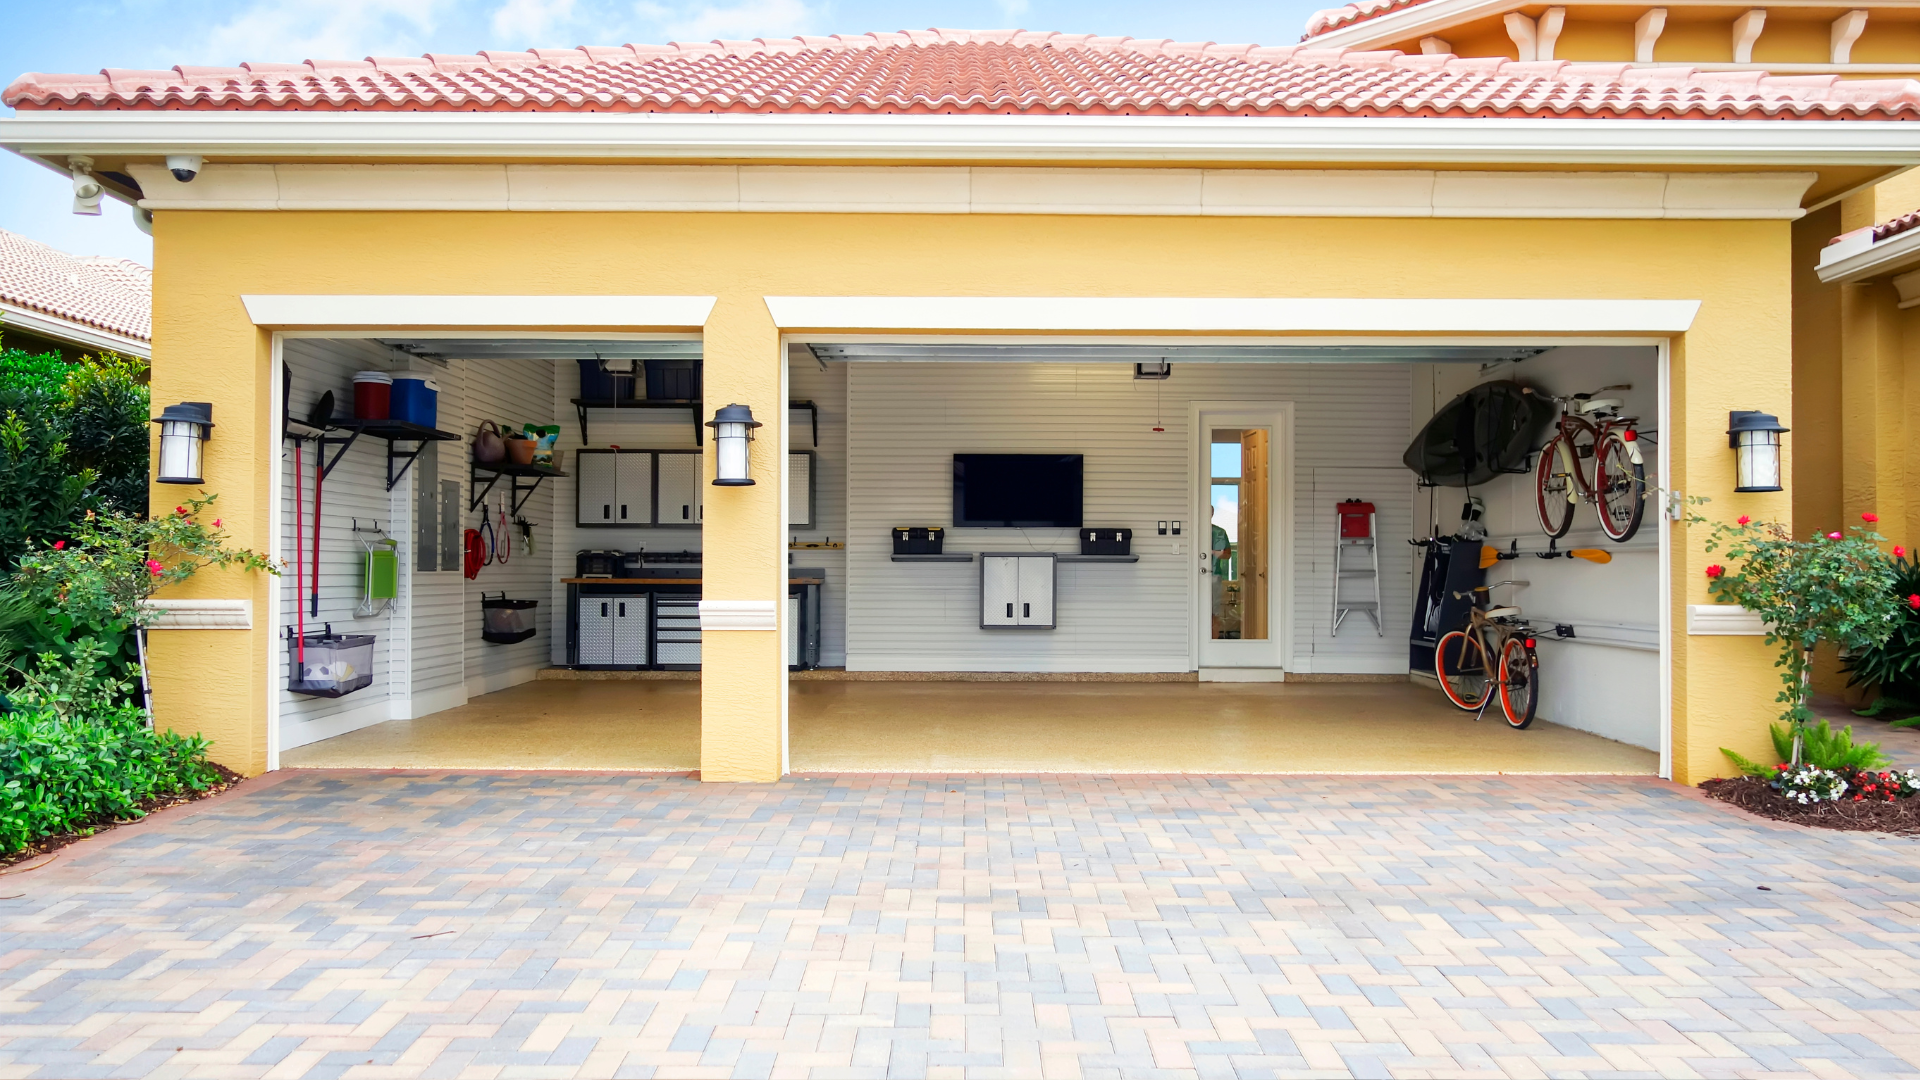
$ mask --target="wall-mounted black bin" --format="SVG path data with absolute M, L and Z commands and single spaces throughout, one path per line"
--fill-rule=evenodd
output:
M 605 361 L 597 359 L 578 359 L 581 385 L 580 398 L 588 400 L 611 401 L 634 400 L 639 384 L 642 361 L 628 360 Z
M 289 627 L 287 633 L 289 691 L 303 695 L 334 698 L 340 697 L 370 685 L 373 680 L 373 658 L 375 637 L 371 635 L 334 635 L 329 623 L 323 631 L 306 633 L 304 640 Z
M 894 527 L 892 531 L 893 555 L 943 554 L 944 527 Z
M 1132 532 L 1131 528 L 1083 528 L 1079 530 L 1080 544 L 1080 553 L 1084 555 L 1130 555 Z
M 701 399 L 701 372 L 700 361 L 687 359 L 654 359 L 645 361 L 645 381 L 646 397 L 651 400 L 681 400 L 696 401 Z
M 537 633 L 536 618 L 538 600 L 508 599 L 503 592 L 496 597 L 482 595 L 483 630 L 482 637 L 484 641 L 496 644 L 511 644 L 529 639 Z

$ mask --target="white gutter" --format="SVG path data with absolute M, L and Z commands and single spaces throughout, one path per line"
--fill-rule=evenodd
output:
M 1314 49 L 1373 49 L 1458 28 L 1460 24 L 1515 11 L 1527 6 L 1527 0 L 1430 0 L 1425 3 L 1365 19 L 1307 39 L 1302 43 Z
M 1899 121 L 1663 120 L 1455 118 L 1101 117 L 1095 116 L 333 112 L 287 113 L 107 110 L 23 111 L 0 123 L 0 146 L 37 159 L 69 155 L 145 157 L 174 153 L 277 159 L 710 160 L 1014 161 L 1185 162 L 1368 162 L 1759 165 L 1903 165 L 1920 163 L 1920 123 Z
M 68 320 L 0 300 L 0 337 L 9 327 L 42 337 L 67 343 L 82 348 L 113 352 L 147 359 L 151 359 L 151 342 L 146 340 Z
M 1877 243 L 1872 240 L 1871 231 L 1863 229 L 1823 248 L 1816 272 L 1822 283 L 1844 283 L 1885 276 L 1920 265 L 1920 228 L 1906 230 Z

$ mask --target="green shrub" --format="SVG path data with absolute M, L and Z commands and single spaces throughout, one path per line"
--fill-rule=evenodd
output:
M 73 464 L 92 471 L 101 510 L 140 515 L 147 513 L 150 412 L 149 388 L 139 381 L 145 369 L 143 362 L 110 355 L 71 366 L 62 389 L 68 457 Z
M 1888 764 L 1889 760 L 1876 743 L 1854 742 L 1851 726 L 1836 731 L 1825 718 L 1802 726 L 1802 760 L 1805 765 L 1846 775 Z M 1785 763 L 1793 758 L 1794 729 L 1791 725 L 1772 724 L 1769 729 L 1772 743 L 1777 756 Z M 1756 763 L 1722 747 L 1722 752 L 1743 772 L 1751 776 L 1772 777 L 1777 770 L 1773 767 Z
M 1862 715 L 1877 715 L 1890 709 L 1909 712 L 1920 711 L 1920 613 L 1911 606 L 1909 598 L 1920 593 L 1920 553 L 1903 553 L 1892 560 L 1896 575 L 1891 591 L 1899 611 L 1892 633 L 1884 642 L 1855 650 L 1843 657 L 1841 670 L 1848 675 L 1848 685 L 1862 687 L 1879 695 L 1873 706 L 1861 711 Z
M 47 543 L 68 537 L 74 524 L 89 510 L 145 514 L 148 488 L 149 390 L 140 380 L 145 370 L 143 363 L 111 355 L 70 363 L 55 355 L 32 356 L 19 350 L 0 350 L 0 575 L 11 572 L 32 541 Z

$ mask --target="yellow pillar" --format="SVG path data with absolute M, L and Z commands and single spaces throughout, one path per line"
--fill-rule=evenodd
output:
M 1902 315 L 1893 286 L 1886 284 L 1849 284 L 1841 288 L 1842 337 L 1841 360 L 1841 390 L 1843 425 L 1843 526 L 1859 523 L 1859 513 L 1872 510 L 1889 522 L 1907 521 L 1906 353 L 1901 340 Z
M 153 512 L 168 512 L 190 494 L 218 494 L 212 513 L 222 521 L 232 545 L 269 553 L 270 478 L 277 448 L 277 418 L 271 414 L 271 338 L 236 313 L 237 299 L 203 287 L 194 268 L 204 263 L 179 251 L 176 216 L 161 212 L 155 219 L 154 338 L 151 390 L 155 410 L 180 401 L 214 402 L 214 432 L 205 447 L 202 489 L 153 483 L 149 492 Z M 161 630 L 148 635 L 157 726 L 210 738 L 212 759 L 243 774 L 256 775 L 267 770 L 266 717 L 268 665 L 272 662 L 268 575 L 209 570 L 167 593 L 180 598 L 252 600 L 252 630 Z M 152 460 L 158 461 L 156 433 Z
M 728 403 L 746 404 L 763 425 L 750 448 L 751 487 L 706 487 L 703 533 L 703 601 L 760 601 L 770 604 L 776 620 L 786 619 L 786 541 L 782 512 L 785 457 L 785 360 L 779 333 L 760 295 L 735 294 L 720 297 L 705 327 L 703 395 L 707 414 Z M 777 630 L 702 629 L 701 777 L 708 782 L 768 782 L 783 774 L 787 688 L 783 638 Z M 715 459 L 712 438 L 706 439 L 704 481 L 713 480 Z

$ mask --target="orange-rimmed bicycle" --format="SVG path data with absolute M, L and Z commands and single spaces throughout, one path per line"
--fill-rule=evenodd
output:
M 1435 672 L 1444 694 L 1457 708 L 1483 715 L 1497 688 L 1502 710 L 1512 728 L 1522 731 L 1533 722 L 1540 692 L 1535 632 L 1522 619 L 1518 606 L 1482 607 L 1479 602 L 1495 588 L 1517 584 L 1509 580 L 1452 594 L 1459 600 L 1474 595 L 1477 603 L 1470 609 L 1468 625 L 1441 636 L 1435 651 Z
M 1620 415 L 1621 399 L 1599 396 L 1610 392 L 1632 390 L 1631 384 L 1621 384 L 1591 392 L 1552 399 L 1560 408 L 1556 433 L 1540 452 L 1536 466 L 1536 505 L 1541 526 L 1547 537 L 1564 537 L 1570 529 L 1578 502 L 1594 504 L 1603 532 L 1614 542 L 1625 542 L 1636 533 L 1642 521 L 1647 493 L 1644 462 L 1635 425 L 1639 418 Z M 1584 463 L 1593 462 L 1593 478 L 1589 481 Z

